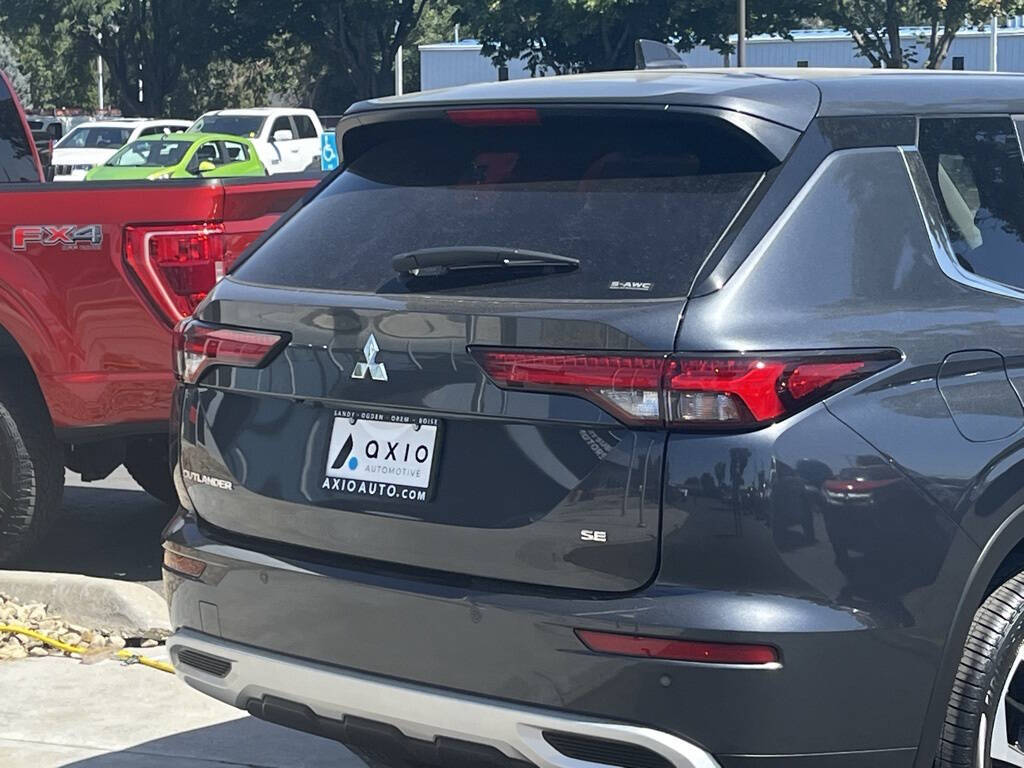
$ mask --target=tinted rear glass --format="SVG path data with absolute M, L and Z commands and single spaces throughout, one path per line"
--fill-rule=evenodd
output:
M 388 293 L 428 292 L 527 298 L 648 298 L 684 295 L 695 273 L 773 160 L 747 136 L 724 122 L 665 113 L 542 114 L 539 124 L 467 127 L 444 120 L 389 122 L 354 128 L 344 134 L 345 171 L 236 270 L 236 278 L 257 283 L 348 291 Z M 528 249 L 578 258 L 581 268 L 572 272 L 550 268 L 466 270 L 437 277 L 399 276 L 390 266 L 395 255 L 421 249 L 467 246 Z
M 210 115 L 199 118 L 187 132 L 219 133 L 253 138 L 258 136 L 265 121 L 265 117 L 248 115 Z
M 0 79 L 0 182 L 40 182 L 39 174 L 22 120 L 13 98 L 3 81 Z

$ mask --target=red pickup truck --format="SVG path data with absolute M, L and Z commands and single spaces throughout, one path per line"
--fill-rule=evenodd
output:
M 0 563 L 12 561 L 34 543 L 60 508 L 65 466 L 88 480 L 102 479 L 123 463 L 142 487 L 163 501 L 175 498 L 167 459 L 167 438 L 173 378 L 170 368 L 172 327 L 190 312 L 235 258 L 318 181 L 310 177 L 264 180 L 44 184 L 37 153 L 21 108 L 8 80 L 0 73 Z

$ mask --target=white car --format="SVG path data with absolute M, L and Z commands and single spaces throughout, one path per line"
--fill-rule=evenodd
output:
M 190 125 L 189 121 L 169 119 L 123 119 L 125 120 L 91 121 L 80 124 L 67 133 L 54 147 L 51 163 L 54 171 L 53 181 L 82 181 L 89 170 L 104 163 L 123 146 L 144 135 L 178 133 L 185 131 Z
M 188 131 L 193 132 L 217 133 L 241 136 L 250 139 L 269 174 L 294 173 L 302 172 L 312 168 L 319 169 L 320 139 L 323 130 L 319 119 L 313 110 L 297 108 L 255 108 L 251 109 L 227 109 L 208 112 L 199 117 Z

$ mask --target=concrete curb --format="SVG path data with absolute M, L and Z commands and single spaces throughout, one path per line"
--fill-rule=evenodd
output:
M 97 629 L 113 630 L 123 634 L 147 634 L 167 632 L 171 630 L 166 604 L 162 597 L 144 585 L 122 581 L 92 577 L 76 574 L 0 570 L 0 591 L 20 602 L 45 603 L 52 614 L 58 615 L 69 622 Z

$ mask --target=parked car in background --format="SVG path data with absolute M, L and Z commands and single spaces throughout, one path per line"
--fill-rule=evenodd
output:
M 105 163 L 92 169 L 86 176 L 86 181 L 137 180 L 160 180 L 186 178 L 262 177 L 268 175 L 250 140 L 235 136 L 211 134 L 180 133 L 176 134 L 144 137 L 124 147 Z
M 88 480 L 100 480 L 123 463 L 144 489 L 167 502 L 174 497 L 167 455 L 168 426 L 174 377 L 169 365 L 172 327 L 210 290 L 231 262 L 319 180 L 315 177 L 276 180 L 264 178 L 167 181 L 158 185 L 142 181 L 45 184 L 31 136 L 12 90 L 0 72 L 0 503 L 0 563 L 9 563 L 30 548 L 59 516 L 65 466 Z
M 145 119 L 125 119 L 119 120 L 90 121 L 77 126 L 70 131 L 55 145 L 51 162 L 54 181 L 82 181 L 89 170 L 105 162 L 120 148 L 143 135 L 182 132 L 190 125 L 189 121 L 168 119 L 157 120 Z
M 217 133 L 246 137 L 252 141 L 269 174 L 296 173 L 318 169 L 320 161 L 320 136 L 324 130 L 314 110 L 295 108 L 256 108 L 252 109 L 232 109 L 207 112 L 198 118 L 189 128 L 189 132 Z
M 60 117 L 40 115 L 32 115 L 27 117 L 27 123 L 37 148 L 44 171 L 52 164 L 52 153 L 55 143 L 61 139 L 65 132 L 65 123 Z
M 178 674 L 197 689 L 267 720 L 342 740 L 375 766 L 487 766 L 491 768 L 947 768 L 1024 766 L 1024 164 L 1020 141 L 1024 76 L 956 72 L 654 69 L 484 84 L 354 104 L 336 130 L 347 166 L 236 264 L 176 332 L 179 514 L 165 530 L 165 581 L 174 633 L 167 643 Z

